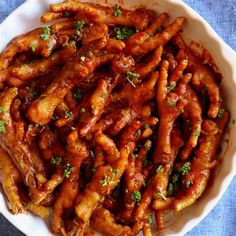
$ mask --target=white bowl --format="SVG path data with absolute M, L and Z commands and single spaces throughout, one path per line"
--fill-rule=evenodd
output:
M 178 16 L 184 16 L 187 20 L 184 30 L 184 35 L 185 39 L 192 39 L 201 42 L 211 53 L 223 76 L 223 86 L 224 100 L 227 107 L 231 113 L 231 117 L 229 133 L 229 141 L 227 149 L 221 156 L 225 156 L 212 186 L 206 192 L 201 199 L 188 210 L 183 213 L 174 224 L 163 233 L 165 235 L 183 235 L 188 232 L 199 223 L 213 209 L 224 193 L 235 175 L 236 165 L 236 125 L 233 125 L 232 120 L 236 118 L 236 53 L 227 45 L 223 41 L 209 25 L 206 21 L 188 6 L 180 0 L 167 0 L 163 1 L 153 0 L 146 1 L 142 0 L 124 0 L 124 7 L 131 7 L 144 5 L 159 12 L 167 11 L 170 14 L 171 20 Z M 41 25 L 39 18 L 43 12 L 47 11 L 50 3 L 60 2 L 59 0 L 28 0 L 10 15 L 5 20 L 0 26 L 0 35 L 5 36 L 0 38 L 0 52 L 4 48 L 9 41 L 15 36 L 26 32 Z M 52 235 L 43 220 L 30 214 L 26 215 L 21 214 L 16 216 L 11 215 L 6 207 L 3 195 L 0 192 L 0 205 L 1 213 L 17 228 L 27 235 L 34 236 L 47 236 Z M 116 3 L 120 1 L 110 1 L 108 3 Z

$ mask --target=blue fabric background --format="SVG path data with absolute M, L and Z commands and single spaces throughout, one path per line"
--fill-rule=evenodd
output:
M 227 44 L 231 46 L 236 51 L 236 0 L 229 0 L 225 1 L 219 0 L 184 0 L 184 2 L 191 6 L 194 9 L 208 22 Z M 236 202 L 235 198 L 236 190 L 236 176 L 233 181 L 221 200 L 209 215 L 196 227 L 190 232 L 186 236 L 236 236 Z M 25 1 L 21 0 L 0 0 L 0 22 L 13 11 L 17 7 Z M 16 229 L 9 223 L 0 215 L 0 235 L 9 236 L 21 236 L 24 235 Z M 31 236 L 37 236 L 36 234 Z

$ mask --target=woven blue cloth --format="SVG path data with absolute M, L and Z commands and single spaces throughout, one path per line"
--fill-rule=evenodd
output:
M 194 9 L 208 22 L 227 44 L 231 46 L 236 51 L 236 0 L 229 0 L 225 1 L 219 0 L 184 0 L 184 2 L 191 6 Z M 233 181 L 221 200 L 209 215 L 196 227 L 190 232 L 186 236 L 236 236 L 236 203 L 235 199 L 236 189 L 236 176 Z M 0 22 L 16 8 L 25 1 L 22 0 L 0 0 Z M 24 235 L 17 230 L 0 215 L 0 235 L 9 236 L 21 236 Z

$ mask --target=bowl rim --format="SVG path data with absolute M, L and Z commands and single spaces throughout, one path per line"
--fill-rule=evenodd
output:
M 233 74 L 233 80 L 236 81 L 236 52 L 227 44 L 224 41 L 215 31 L 210 25 L 207 21 L 188 5 L 184 2 L 180 0 L 168 0 L 169 2 L 173 2 L 176 4 L 181 6 L 189 12 L 194 19 L 198 19 L 206 28 L 210 37 L 215 40 L 219 43 L 220 47 L 226 50 L 226 54 L 233 60 L 230 61 L 229 59 L 225 58 L 228 63 L 232 66 Z M 203 210 L 201 215 L 196 217 L 185 224 L 181 231 L 181 235 L 184 235 L 190 231 L 200 223 L 212 210 L 217 204 L 229 186 L 236 174 L 233 170 L 236 170 L 236 150 L 232 156 L 233 164 L 232 171 L 228 175 L 223 178 L 221 185 L 221 190 L 218 194 L 213 200 L 213 204 L 209 205 Z M 19 6 L 0 23 L 0 29 L 7 26 L 9 21 L 13 18 L 18 17 L 19 13 L 21 13 L 25 6 L 32 2 L 39 1 L 43 1 L 41 0 L 27 0 Z M 17 217 L 8 214 L 4 211 L 1 211 L 1 213 L 7 220 L 24 234 L 29 235 L 29 233 L 22 223 L 17 225 L 13 221 L 12 217 Z M 49 5 L 52 2 L 49 0 L 47 4 Z M 4 196 L 1 191 L 0 190 L 0 195 Z

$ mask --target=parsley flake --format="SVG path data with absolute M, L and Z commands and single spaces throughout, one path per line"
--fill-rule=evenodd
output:
M 103 186 L 108 186 L 106 185 L 114 184 L 115 183 L 113 178 L 109 176 L 108 176 L 105 174 L 104 173 L 103 179 L 100 180 L 100 184 Z
M 173 178 L 171 179 L 174 184 L 176 184 L 179 180 L 179 174 L 175 174 L 171 177 Z
M 29 45 L 29 46 L 33 53 L 34 52 L 36 51 L 36 45 L 32 43 Z
M 127 73 L 127 77 L 132 78 L 130 79 L 139 78 L 139 74 L 130 72 L 129 70 Z
M 48 26 L 43 28 L 43 32 L 44 33 L 40 34 L 41 39 L 44 41 L 48 40 L 50 36 L 50 31 L 51 31 L 49 27 Z
M 116 176 L 119 172 L 119 169 L 113 169 L 113 172 Z
M 76 168 L 74 167 L 70 167 L 72 166 L 68 163 L 66 163 L 64 168 L 66 168 L 64 170 L 63 177 L 69 178 L 70 174 L 75 171 Z
M 81 108 L 80 113 L 83 114 L 87 111 L 86 110 L 85 108 Z
M 4 111 L 2 107 L 0 105 L 0 113 L 3 113 Z
M 81 35 L 81 29 L 84 27 L 85 23 L 84 21 L 76 21 L 74 24 L 74 26 L 76 30 L 76 35 Z
M 163 169 L 163 165 L 159 165 L 156 170 L 156 173 L 160 173 Z
M 135 82 L 134 84 L 133 79 L 135 79 L 139 77 L 139 74 L 133 73 L 129 71 L 128 71 L 126 75 L 126 78 L 130 84 L 134 87 L 136 87 Z
M 194 131 L 193 135 L 197 137 L 201 136 L 200 135 L 200 131 L 196 130 L 197 131 Z
M 112 176 L 109 176 L 106 174 L 105 173 L 102 180 L 100 180 L 100 184 L 103 186 L 110 185 L 110 184 L 114 184 L 115 182 L 115 176 L 119 173 L 119 169 L 115 169 L 111 168 L 110 171 L 111 173 L 112 171 Z
M 52 120 L 58 120 L 60 117 L 58 115 L 54 115 L 53 117 L 52 115 Z
M 221 108 L 221 110 L 220 108 L 217 116 L 217 118 L 221 118 L 219 119 L 223 118 L 225 110 L 225 109 Z
M 126 27 L 115 27 L 114 32 L 115 30 L 115 35 L 116 39 L 121 40 L 127 39 L 136 33 L 135 32 L 133 29 Z
M 51 163 L 55 165 L 60 165 L 62 161 L 62 157 L 58 156 L 53 157 L 51 159 Z
M 5 126 L 6 122 L 5 120 L 0 120 L 0 132 L 4 133 L 6 130 Z
M 120 9 L 118 5 L 115 5 L 113 8 L 114 12 L 114 16 L 117 17 L 122 15 L 122 11 Z
M 171 82 L 169 86 L 167 88 L 167 92 L 169 92 L 175 88 L 176 86 L 176 82 L 174 81 L 172 82 Z
M 172 196 L 174 192 L 174 187 L 173 183 L 169 183 L 167 188 L 168 196 Z
M 71 112 L 66 112 L 65 114 L 65 118 L 68 119 L 72 118 L 73 117 L 73 113 Z
M 147 220 L 147 223 L 150 225 L 152 225 L 153 222 L 152 217 L 150 214 Z
M 74 93 L 73 96 L 75 99 L 80 100 L 81 100 L 83 96 L 81 92 L 78 91 Z
M 176 106 L 176 102 L 168 98 L 167 101 L 167 105 L 170 107 L 175 107 Z
M 138 154 L 133 153 L 131 154 L 134 159 L 138 158 Z
M 160 188 L 159 190 L 156 194 L 162 198 L 162 199 L 166 201 L 167 199 L 164 194 L 162 190 Z
M 65 47 L 68 48 L 72 47 L 71 46 L 71 45 L 68 41 L 66 44 L 65 42 Z
M 191 163 L 190 162 L 186 162 L 183 166 L 179 167 L 178 170 L 181 174 L 182 172 L 182 175 L 187 175 L 189 172 L 191 168 Z
M 136 138 L 137 137 L 141 135 L 141 130 L 140 129 L 136 131 L 138 132 L 135 133 Z
M 190 180 L 186 180 L 185 183 L 185 187 L 188 188 L 190 187 L 191 181 Z
M 131 196 L 131 199 L 136 202 L 138 202 L 136 203 L 140 202 L 141 198 L 141 193 L 138 191 L 134 191 Z
M 172 196 L 173 194 L 177 189 L 180 183 L 180 178 L 179 174 L 175 173 L 177 174 L 175 174 L 172 176 L 167 188 L 167 192 L 168 196 Z

